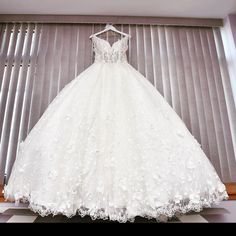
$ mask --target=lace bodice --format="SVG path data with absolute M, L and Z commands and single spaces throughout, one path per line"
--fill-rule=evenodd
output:
M 124 37 L 118 40 L 111 45 L 110 44 L 108 41 L 103 39 L 96 36 L 93 36 L 92 38 L 93 46 L 93 50 L 95 54 L 95 60 L 94 62 L 116 63 L 119 62 L 127 62 L 127 59 L 126 52 L 128 48 L 128 36 L 124 36 Z

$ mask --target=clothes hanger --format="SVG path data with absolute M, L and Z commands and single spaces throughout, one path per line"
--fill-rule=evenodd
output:
M 89 39 L 90 38 L 94 37 L 92 36 L 96 36 L 100 34 L 101 34 L 110 30 L 114 32 L 118 33 L 122 35 L 127 36 L 131 38 L 131 35 L 125 33 L 116 29 L 113 25 L 109 24 L 106 24 L 105 29 L 94 34 L 90 35 Z

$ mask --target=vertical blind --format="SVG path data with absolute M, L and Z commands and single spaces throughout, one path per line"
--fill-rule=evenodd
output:
M 235 159 L 236 143 L 236 112 L 221 38 L 220 29 L 216 27 L 187 27 L 148 25 L 124 24 L 116 25 L 118 29 L 132 35 L 127 54 L 129 62 L 150 81 L 163 96 L 185 123 L 187 127 L 199 142 L 207 156 L 224 182 L 231 182 L 236 181 L 236 163 Z M 55 24 L 23 23 L 1 23 L 0 28 L 0 185 L 4 180 L 4 175 L 8 179 L 15 159 L 19 143 L 24 140 L 50 103 L 66 84 L 70 82 L 93 62 L 93 55 L 90 34 L 104 28 L 103 24 Z

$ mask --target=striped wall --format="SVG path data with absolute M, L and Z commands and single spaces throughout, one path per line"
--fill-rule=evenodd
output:
M 219 27 L 185 27 L 149 25 L 123 24 L 116 27 L 132 35 L 127 53 L 129 62 L 148 79 L 165 98 L 183 120 L 190 131 L 201 144 L 203 149 L 224 182 L 231 182 L 236 181 L 236 163 L 235 159 L 236 145 L 236 113 L 220 31 Z M 15 159 L 19 142 L 24 139 L 41 116 L 49 104 L 62 88 L 93 62 L 93 55 L 91 42 L 89 35 L 104 28 L 104 24 L 78 24 L 0 23 L 0 184 L 4 182 L 4 175 L 8 179 Z

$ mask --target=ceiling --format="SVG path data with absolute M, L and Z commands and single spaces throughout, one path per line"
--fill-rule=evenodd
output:
M 236 0 L 0 0 L 0 14 L 46 14 L 79 15 L 109 15 L 132 16 L 151 16 L 174 17 L 215 18 L 224 18 L 229 14 L 236 13 Z

